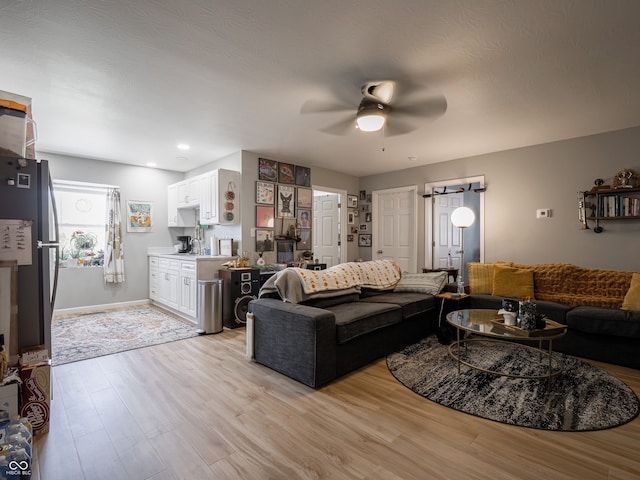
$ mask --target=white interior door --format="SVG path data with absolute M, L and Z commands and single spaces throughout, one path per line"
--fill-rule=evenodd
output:
M 411 186 L 373 192 L 372 232 L 373 236 L 372 242 L 374 259 L 387 259 L 396 261 L 403 271 L 414 273 L 417 271 L 417 240 L 416 221 L 417 187 Z
M 326 263 L 328 267 L 341 263 L 340 214 L 340 195 L 335 193 L 330 193 L 324 192 L 318 195 L 314 194 L 313 207 L 313 248 L 314 258 L 319 259 L 321 263 Z
M 460 230 L 452 225 L 450 220 L 451 214 L 458 207 L 463 205 L 463 193 L 455 193 L 453 194 L 434 196 L 434 215 L 433 236 L 434 240 L 433 244 L 434 248 L 433 256 L 434 260 L 433 264 L 435 268 L 440 267 L 447 267 L 447 258 L 450 251 L 454 268 L 460 268 L 461 260 L 460 256 L 461 244 Z

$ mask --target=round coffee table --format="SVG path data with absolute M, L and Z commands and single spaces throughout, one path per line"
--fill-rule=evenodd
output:
M 446 317 L 447 322 L 456 328 L 456 341 L 449 345 L 449 354 L 457 361 L 459 374 L 461 364 L 477 370 L 492 374 L 517 378 L 536 379 L 547 379 L 548 385 L 552 384 L 550 379 L 562 372 L 563 367 L 558 358 L 553 356 L 553 340 L 566 335 L 566 326 L 548 319 L 545 329 L 526 332 L 516 327 L 511 327 L 504 325 L 502 316 L 492 309 L 465 309 L 451 312 Z M 546 373 L 538 375 L 529 375 L 486 369 L 464 359 L 460 347 L 464 347 L 473 342 L 497 342 L 506 340 L 519 341 L 514 343 L 522 348 L 537 351 L 540 363 L 546 360 L 547 364 Z M 473 334 L 472 338 L 461 338 L 461 332 Z M 537 347 L 519 343 L 521 341 L 537 343 Z M 548 348 L 543 350 L 543 342 L 548 342 Z

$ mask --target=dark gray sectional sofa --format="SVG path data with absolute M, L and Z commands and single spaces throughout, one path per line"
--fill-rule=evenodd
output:
M 437 311 L 435 297 L 431 294 L 384 291 L 366 291 L 330 298 L 311 300 L 302 304 L 287 303 L 278 298 L 260 298 L 251 302 L 249 308 L 254 317 L 253 331 L 254 335 L 253 350 L 256 361 L 314 388 L 324 385 L 335 379 L 405 346 L 416 342 L 434 332 L 437 325 Z
M 567 334 L 563 337 L 554 341 L 553 350 L 580 357 L 640 369 L 640 311 L 623 310 L 618 308 L 603 307 L 583 305 L 573 307 L 559 302 L 536 300 L 537 311 L 558 322 L 567 325 Z M 500 309 L 504 297 L 489 295 L 473 294 L 468 297 L 467 308 L 481 308 Z

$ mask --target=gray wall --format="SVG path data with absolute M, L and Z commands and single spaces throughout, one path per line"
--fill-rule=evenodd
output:
M 640 271 L 639 239 L 640 221 L 613 221 L 601 223 L 606 231 L 598 235 L 591 230 L 581 230 L 578 220 L 577 191 L 591 189 L 595 178 L 604 178 L 607 184 L 612 184 L 612 177 L 621 169 L 628 168 L 640 173 L 640 127 L 608 133 L 467 158 L 361 178 L 360 188 L 369 191 L 416 184 L 422 194 L 425 183 L 485 174 L 486 185 L 484 226 L 485 261 L 507 260 L 524 263 L 564 262 L 589 267 L 634 271 Z M 419 201 L 419 224 L 418 265 L 424 264 L 424 201 Z M 552 216 L 548 219 L 535 219 L 538 208 L 552 208 Z
M 53 154 L 43 152 L 39 156 L 50 161 L 51 174 L 54 180 L 65 180 L 107 184 L 120 186 L 122 203 L 122 213 L 126 213 L 126 200 L 139 200 L 152 201 L 154 209 L 154 227 L 152 232 L 144 233 L 128 233 L 124 227 L 125 272 L 126 280 L 123 284 L 104 284 L 102 268 L 61 268 L 56 302 L 56 310 L 60 309 L 143 300 L 148 298 L 148 282 L 147 247 L 152 246 L 164 247 L 173 245 L 175 237 L 167 226 L 167 186 L 182 179 L 184 174 L 169 171 Z

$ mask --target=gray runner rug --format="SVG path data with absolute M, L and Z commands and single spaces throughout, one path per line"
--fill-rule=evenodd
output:
M 639 413 L 639 398 L 626 384 L 603 370 L 573 357 L 554 352 L 554 366 L 559 362 L 564 366 L 562 373 L 552 379 L 550 390 L 546 380 L 519 379 L 485 373 L 462 365 L 458 375 L 457 362 L 449 354 L 446 346 L 439 343 L 434 335 L 387 357 L 387 366 L 395 378 L 414 392 L 432 401 L 459 411 L 503 423 L 546 430 L 569 431 L 586 431 L 612 428 L 633 420 Z M 533 375 L 542 373 L 539 354 L 509 342 L 483 342 L 470 343 L 464 358 L 486 369 L 525 373 Z

